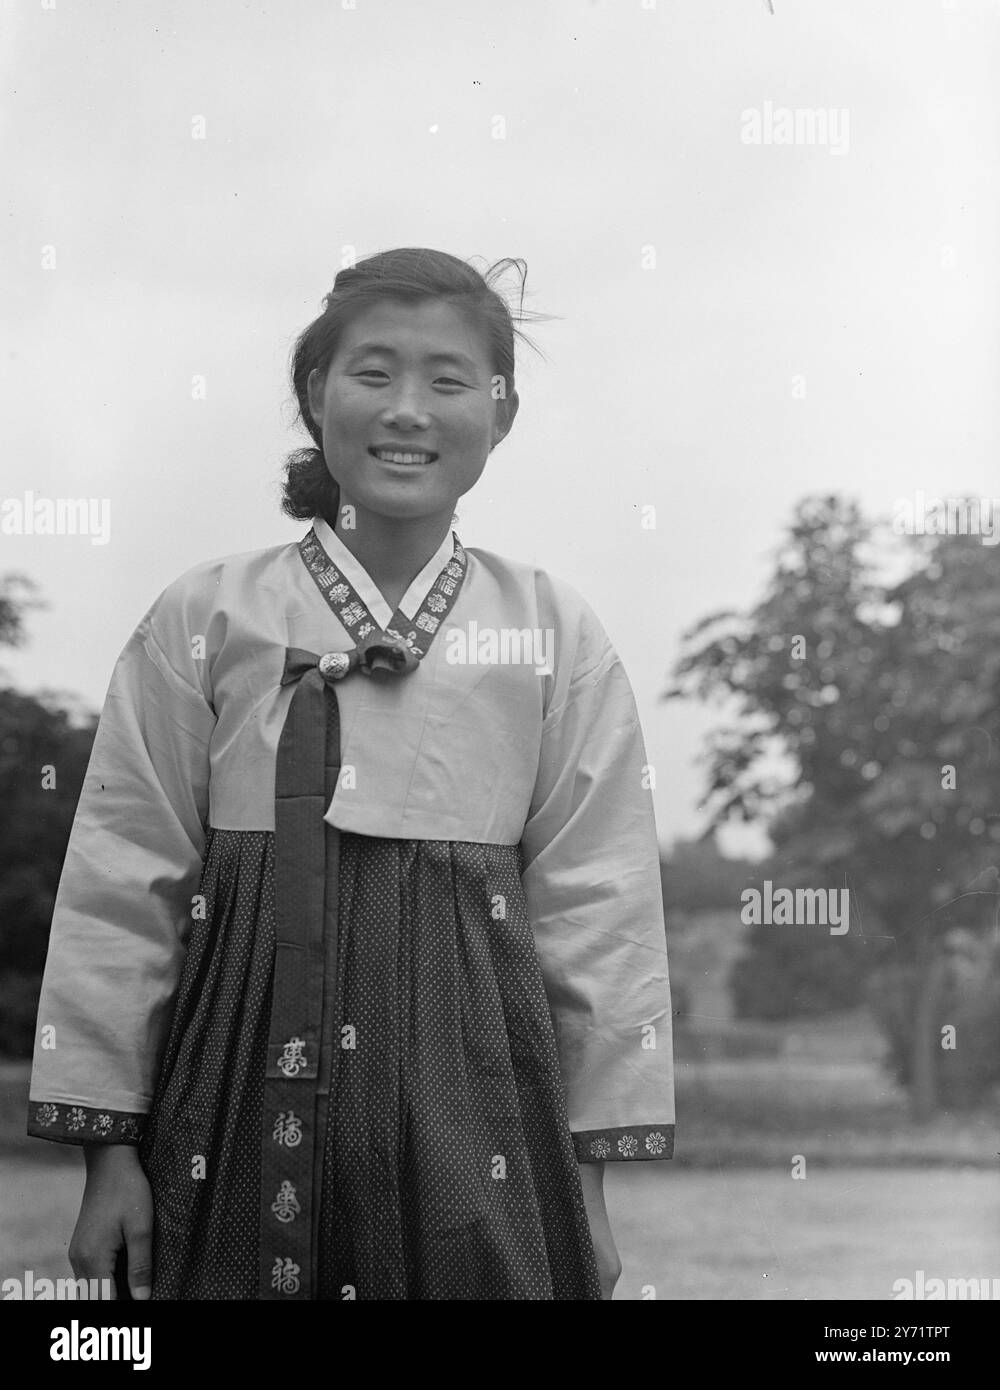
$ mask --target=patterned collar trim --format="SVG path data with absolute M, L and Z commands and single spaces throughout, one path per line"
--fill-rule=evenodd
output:
M 444 566 L 453 558 L 455 547 L 460 544 L 454 532 L 450 531 L 422 569 L 415 577 L 401 600 L 394 615 L 370 575 L 337 534 L 322 517 L 314 517 L 312 527 L 317 539 L 329 558 L 365 605 L 372 619 L 381 630 L 387 630 L 393 623 L 394 618 L 400 617 L 411 624 L 431 588 Z
M 342 625 L 358 645 L 380 633 L 403 642 L 420 659 L 425 655 L 435 634 L 456 600 L 467 571 L 467 555 L 457 536 L 450 532 L 448 539 L 450 551 L 444 551 L 444 560 L 413 617 L 406 614 L 402 602 L 393 615 L 389 613 L 388 605 L 382 600 L 382 616 L 388 615 L 388 622 L 379 622 L 344 570 L 335 563 L 318 538 L 317 531 L 313 527 L 299 543 L 300 554 L 322 594 Z

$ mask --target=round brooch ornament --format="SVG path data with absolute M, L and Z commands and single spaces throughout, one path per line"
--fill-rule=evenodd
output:
M 329 652 L 320 657 L 318 668 L 325 681 L 333 681 L 340 680 L 347 674 L 350 667 L 350 661 L 349 654 L 344 652 Z

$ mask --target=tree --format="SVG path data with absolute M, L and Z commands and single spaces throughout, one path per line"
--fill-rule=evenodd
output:
M 39 987 L 46 951 L 51 914 L 65 851 L 96 728 L 96 717 L 76 725 L 55 696 L 32 696 L 10 689 L 0 689 L 0 1052 L 18 1056 L 30 1055 Z M 25 641 L 24 615 L 27 609 L 40 607 L 29 581 L 11 575 L 0 583 L 0 643 L 17 647 Z
M 731 817 L 764 821 L 790 876 L 806 886 L 849 886 L 853 918 L 872 944 L 872 968 L 886 960 L 908 989 L 911 1093 L 916 1117 L 928 1118 L 938 1103 L 941 926 L 947 904 L 980 932 L 993 921 L 998 895 L 977 881 L 1000 858 L 1000 814 L 994 791 L 1000 764 L 1000 595 L 993 549 L 973 535 L 890 538 L 863 518 L 855 503 L 828 496 L 799 503 L 763 599 L 747 613 L 714 613 L 687 633 L 668 697 L 726 698 L 737 717 L 708 739 L 706 808 L 715 827 Z M 884 576 L 890 561 L 906 574 L 900 582 Z
M 711 909 L 733 908 L 739 903 L 740 893 L 755 866 L 752 861 L 730 858 L 721 854 L 712 838 L 693 840 L 675 840 L 668 853 L 661 855 L 661 875 L 665 911 L 670 912 L 696 912 Z
M 0 578 L 0 645 L 15 647 L 23 645 L 26 639 L 24 616 L 29 609 L 36 609 L 44 606 L 37 597 L 36 585 L 26 576 L 14 572 Z

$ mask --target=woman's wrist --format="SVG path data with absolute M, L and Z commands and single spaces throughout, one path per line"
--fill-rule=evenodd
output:
M 86 1143 L 82 1145 L 87 1173 L 134 1165 L 139 1166 L 138 1150 L 135 1145 Z
M 608 1223 L 603 1183 L 604 1179 L 604 1163 L 581 1163 L 579 1169 L 585 1206 L 592 1225 L 596 1222 L 606 1224 Z

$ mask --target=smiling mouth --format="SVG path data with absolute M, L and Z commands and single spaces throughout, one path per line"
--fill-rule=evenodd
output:
M 388 463 L 408 465 L 425 465 L 434 461 L 438 456 L 436 452 L 419 450 L 408 450 L 381 448 L 372 447 L 367 450 L 369 454 L 380 461 Z

